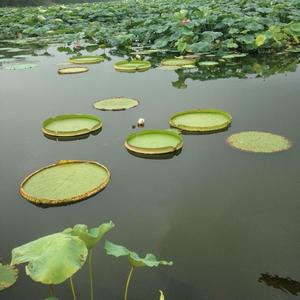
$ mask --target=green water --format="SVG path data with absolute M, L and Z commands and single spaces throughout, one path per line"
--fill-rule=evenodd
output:
M 143 255 L 147 252 L 155 253 L 160 258 L 174 261 L 174 266 L 149 269 L 139 269 L 133 276 L 129 294 L 129 300 L 150 300 L 159 298 L 159 289 L 164 291 L 167 300 L 281 300 L 294 299 L 299 290 L 300 274 L 299 261 L 300 239 L 299 196 L 300 192 L 299 157 L 300 68 L 295 67 L 296 58 L 283 67 L 288 58 L 273 58 L 270 63 L 257 62 L 263 69 L 265 78 L 254 75 L 251 68 L 255 62 L 243 66 L 246 72 L 238 71 L 239 67 L 224 67 L 207 71 L 163 71 L 154 69 L 141 73 L 120 73 L 113 70 L 113 63 L 121 58 L 112 57 L 112 61 L 89 66 L 90 72 L 70 76 L 57 74 L 58 63 L 67 62 L 67 56 L 51 47 L 48 52 L 54 56 L 40 56 L 27 58 L 38 64 L 38 68 L 22 71 L 0 70 L 0 134 L 1 138 L 0 155 L 0 227 L 0 256 L 9 263 L 11 249 L 26 242 L 80 223 L 94 226 L 112 219 L 117 226 L 107 237 L 116 243 L 123 244 Z M 65 159 L 94 160 L 106 165 L 112 172 L 111 181 L 106 189 L 89 200 L 69 206 L 43 209 L 28 202 L 19 195 L 19 183 L 30 173 L 49 164 Z M 195 108 L 213 108 L 228 111 L 233 117 L 232 125 L 227 131 L 206 135 L 184 135 L 184 148 L 180 154 L 170 159 L 160 160 L 139 158 L 128 153 L 123 144 L 127 135 L 138 130 L 132 128 L 139 118 L 145 118 L 145 129 L 157 129 L 168 128 L 168 117 L 176 112 Z M 95 114 L 103 120 L 103 132 L 81 140 L 59 141 L 48 139 L 42 134 L 41 125 L 47 117 L 68 113 Z M 122 300 L 125 279 L 129 270 L 127 261 L 106 256 L 101 243 L 94 252 L 95 268 L 95 299 Z M 289 151 L 268 155 L 262 155 L 240 152 L 226 145 L 225 140 L 230 134 L 246 130 L 269 131 L 283 135 L 293 141 L 293 146 Z M 26 278 L 23 265 L 19 280 L 16 285 L 0 294 L 0 300 L 23 300 L 44 299 L 48 294 L 47 288 Z M 118 96 L 140 99 L 140 105 L 127 111 L 105 112 L 93 109 L 94 100 Z M 85 268 L 73 278 L 79 290 L 77 299 L 88 299 L 87 269 Z M 58 298 L 64 300 L 72 299 L 68 282 L 54 289 Z M 246 76 L 250 79 L 237 79 Z

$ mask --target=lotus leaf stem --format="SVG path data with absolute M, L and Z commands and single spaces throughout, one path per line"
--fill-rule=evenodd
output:
M 89 256 L 88 261 L 89 270 L 90 286 L 90 299 L 93 300 L 94 300 L 94 292 L 93 281 L 93 277 L 92 260 L 92 248 L 89 252 Z
M 70 277 L 70 284 L 73 297 L 73 300 L 77 300 L 76 294 L 73 281 L 72 277 Z
M 128 293 L 128 289 L 131 278 L 134 268 L 133 266 L 132 266 L 129 273 L 126 284 L 124 299 L 125 300 L 127 300 Z
M 50 296 L 54 296 L 54 286 L 52 285 L 47 286 L 49 287 L 49 290 Z

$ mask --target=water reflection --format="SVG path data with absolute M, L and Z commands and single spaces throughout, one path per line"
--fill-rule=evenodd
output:
M 278 289 L 286 293 L 289 293 L 296 296 L 300 295 L 300 282 L 294 280 L 289 277 L 284 278 L 277 275 L 271 275 L 267 273 L 262 273 L 260 279 L 259 277 L 258 282 L 264 283 L 268 286 Z
M 90 136 L 92 135 L 95 136 L 102 132 L 102 128 L 101 128 L 97 130 L 87 134 L 84 134 L 75 136 L 61 137 L 48 135 L 45 133 L 43 133 L 44 137 L 46 137 L 48 139 L 56 141 L 73 141 L 86 139 Z

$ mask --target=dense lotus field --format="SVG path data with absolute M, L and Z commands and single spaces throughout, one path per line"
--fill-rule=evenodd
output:
M 255 0 L 251 1 L 241 0 L 188 0 L 183 3 L 179 0 L 160 0 L 158 1 L 132 1 L 86 4 L 49 6 L 50 7 L 6 8 L 0 9 L 0 40 L 29 37 L 52 37 L 63 34 L 68 35 L 68 40 L 86 39 L 108 47 L 125 48 L 140 47 L 144 49 L 163 49 L 176 50 L 182 53 L 214 53 L 220 55 L 235 52 L 259 53 L 264 52 L 279 52 L 287 50 L 298 50 L 300 35 L 300 0 Z

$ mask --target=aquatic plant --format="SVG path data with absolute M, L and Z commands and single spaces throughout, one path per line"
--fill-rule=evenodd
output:
M 124 247 L 125 246 L 115 244 L 109 241 L 105 241 L 105 249 L 107 254 L 110 255 L 117 257 L 126 256 L 128 259 L 131 266 L 126 283 L 125 288 L 124 296 L 124 300 L 128 300 L 128 291 L 130 282 L 134 268 L 145 267 L 157 267 L 161 265 L 164 266 L 172 266 L 173 262 L 171 261 L 159 260 L 158 261 L 154 254 L 149 253 L 143 258 L 142 258 L 135 252 L 131 251 Z
M 0 265 L 0 291 L 4 290 L 10 287 L 16 282 L 18 275 L 18 270 L 15 266 L 9 265 L 3 265 L 1 262 Z

